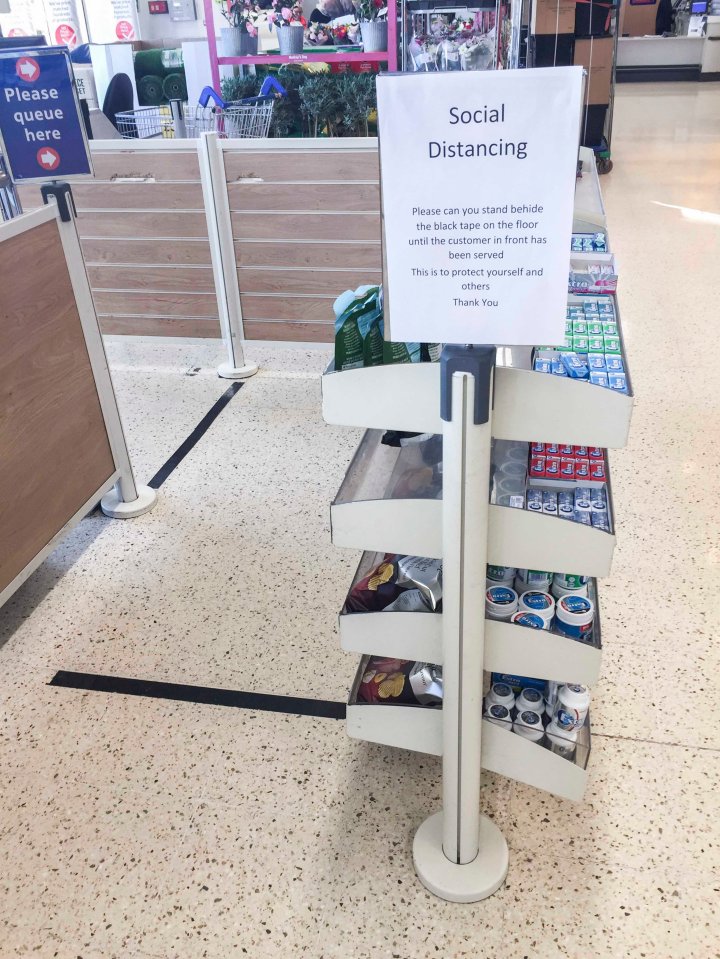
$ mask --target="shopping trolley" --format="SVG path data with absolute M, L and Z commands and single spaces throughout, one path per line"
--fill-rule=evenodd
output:
M 268 135 L 276 97 L 288 95 L 283 87 L 272 77 L 266 77 L 258 96 L 225 103 L 210 86 L 203 89 L 197 106 L 193 107 L 178 100 L 170 101 L 168 105 L 142 107 L 116 113 L 116 126 L 123 139 L 179 138 L 197 138 L 204 132 L 216 132 L 221 138 L 260 138 Z

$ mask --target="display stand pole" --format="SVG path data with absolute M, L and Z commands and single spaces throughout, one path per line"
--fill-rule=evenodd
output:
M 157 492 L 153 488 L 136 483 L 126 443 L 102 338 L 100 331 L 75 223 L 75 208 L 70 183 L 55 182 L 41 187 L 44 204 L 54 202 L 58 208 L 59 218 L 58 227 L 78 311 L 83 330 L 110 446 L 119 477 L 114 489 L 102 497 L 100 504 L 104 513 L 113 518 L 134 518 L 151 510 L 157 502 Z
M 502 833 L 492 821 L 480 814 L 482 706 L 485 618 L 484 602 L 487 554 L 492 406 L 495 347 L 445 346 L 441 360 L 441 412 L 443 426 L 443 809 L 424 822 L 415 836 L 413 851 L 416 874 L 429 891 L 449 901 L 474 902 L 493 894 L 504 881 L 508 867 L 508 848 Z

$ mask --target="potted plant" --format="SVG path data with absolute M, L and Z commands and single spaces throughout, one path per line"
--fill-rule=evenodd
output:
M 304 33 L 306 22 L 302 14 L 302 6 L 299 2 L 289 6 L 284 5 L 283 0 L 272 0 L 272 9 L 268 12 L 267 17 L 271 31 L 274 25 L 277 30 L 278 40 L 281 55 L 296 55 L 302 53 L 304 44 Z
M 224 54 L 228 56 L 253 56 L 258 54 L 258 34 L 257 23 L 262 15 L 255 0 L 221 0 L 223 8 L 221 12 L 231 26 L 221 29 L 221 38 Z
M 388 26 L 387 19 L 381 18 L 388 12 L 384 0 L 355 0 L 354 5 L 360 25 L 363 47 L 365 53 L 386 51 L 388 42 Z

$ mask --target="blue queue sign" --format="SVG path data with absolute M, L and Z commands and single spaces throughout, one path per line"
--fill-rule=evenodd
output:
M 35 48 L 0 52 L 0 143 L 12 179 L 16 182 L 41 181 L 92 175 L 93 171 L 82 117 L 76 92 L 71 62 L 66 48 Z

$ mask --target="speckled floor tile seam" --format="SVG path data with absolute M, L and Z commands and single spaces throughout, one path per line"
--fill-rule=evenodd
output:
M 571 870 L 576 882 L 586 881 L 590 896 L 594 882 L 603 874 L 616 876 L 619 884 L 631 889 L 634 883 L 650 883 L 668 893 L 703 892 L 711 891 L 720 893 L 720 861 L 710 866 L 700 862 L 695 869 L 677 865 L 672 856 L 672 849 L 668 847 L 668 858 L 666 862 L 651 862 L 644 866 L 636 866 L 623 860 L 622 849 L 618 849 L 614 856 L 610 849 L 605 854 L 602 850 L 590 856 L 586 854 L 574 854 L 572 847 L 562 844 L 561 855 L 549 855 L 533 851 L 531 858 L 540 870 L 557 868 L 558 875 L 571 864 Z M 523 843 L 523 835 L 514 833 L 511 825 L 506 824 L 502 830 L 508 844 L 510 861 L 509 878 L 513 880 L 513 864 L 519 867 L 522 859 L 528 857 L 527 847 Z
M 718 746 L 700 744 L 696 742 L 686 742 L 655 739 L 629 735 L 625 736 L 609 733 L 597 731 L 593 729 L 591 734 L 593 739 L 600 738 L 618 742 L 618 743 L 627 742 L 638 744 L 680 749 L 686 751 L 712 753 L 720 754 L 720 747 Z M 590 761 L 592 764 L 592 757 Z

